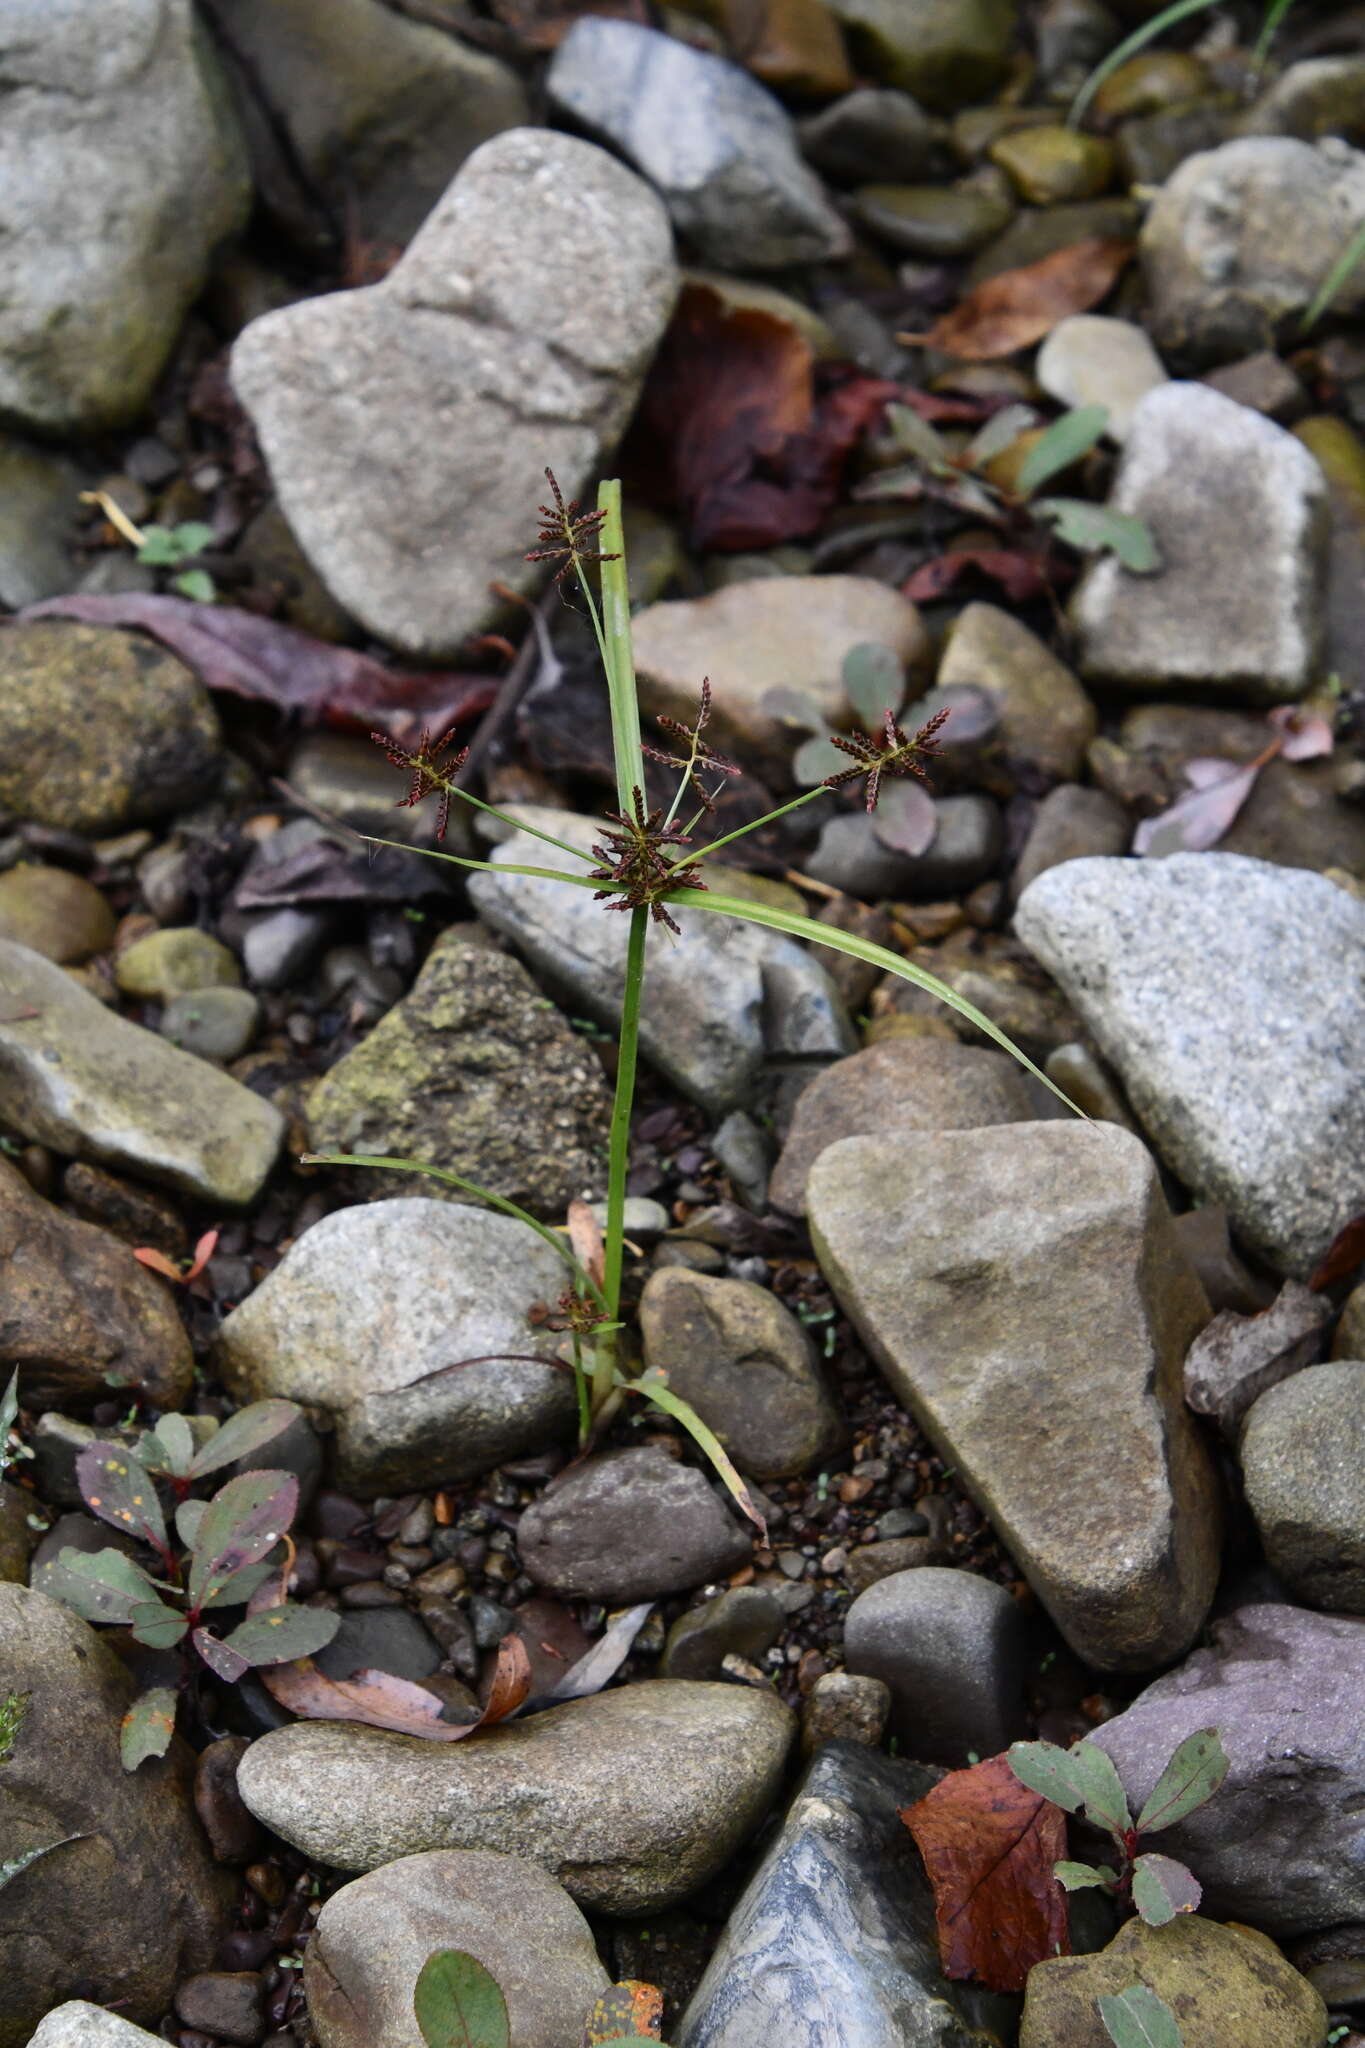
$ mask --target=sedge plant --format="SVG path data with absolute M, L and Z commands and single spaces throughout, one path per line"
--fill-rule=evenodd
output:
M 603 481 L 594 512 L 564 500 L 551 474 L 552 504 L 541 508 L 542 530 L 529 560 L 554 562 L 556 583 L 574 583 L 596 637 L 610 705 L 617 804 L 591 854 L 475 796 L 457 780 L 466 753 L 452 753 L 450 740 L 425 734 L 414 751 L 376 732 L 374 739 L 410 778 L 401 806 L 435 798 L 438 843 L 455 802 L 489 814 L 511 832 L 542 841 L 570 858 L 570 870 L 465 858 L 432 847 L 430 855 L 468 869 L 527 875 L 590 891 L 605 910 L 627 918 L 617 1064 L 608 1146 L 606 1220 L 599 1244 L 588 1244 L 582 1231 L 566 1236 L 455 1172 L 413 1159 L 334 1152 L 309 1155 L 310 1162 L 423 1173 L 524 1222 L 555 1248 L 569 1270 L 557 1320 L 569 1339 L 578 1397 L 581 1445 L 592 1443 L 631 1396 L 642 1398 L 673 1418 L 695 1438 L 745 1513 L 761 1528 L 761 1518 L 717 1437 L 656 1369 L 641 1373 L 629 1357 L 622 1312 L 627 1172 L 649 947 L 668 943 L 681 911 L 733 918 L 849 955 L 932 993 L 1000 1045 L 1073 1109 L 1070 1102 L 983 1012 L 924 969 L 882 946 L 787 909 L 734 896 L 712 885 L 713 862 L 739 840 L 800 808 L 828 789 L 860 781 L 870 813 L 885 786 L 906 775 L 926 781 L 944 711 L 910 734 L 898 722 L 899 684 L 867 731 L 831 738 L 847 764 L 758 819 L 698 845 L 697 836 L 726 780 L 741 772 L 706 743 L 711 691 L 703 680 L 694 724 L 660 719 L 669 749 L 644 742 L 637 697 L 619 481 Z M 646 803 L 645 756 L 675 771 L 677 789 L 666 808 Z

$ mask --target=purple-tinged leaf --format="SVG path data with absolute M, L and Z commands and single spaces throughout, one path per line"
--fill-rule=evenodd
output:
M 1158 1831 L 1175 1823 L 1209 1800 L 1226 1778 L 1230 1765 L 1215 1728 L 1196 1731 L 1178 1746 L 1140 1812 L 1136 1824 L 1139 1833 Z
M 195 1453 L 194 1437 L 184 1416 L 177 1413 L 170 1413 L 162 1417 L 155 1430 L 147 1433 L 136 1447 L 136 1456 L 148 1470 L 180 1478 L 189 1474 Z
M 792 770 L 793 779 L 800 787 L 812 787 L 826 780 L 830 775 L 841 772 L 848 767 L 848 757 L 835 748 L 827 735 L 814 735 L 802 743 L 793 757 Z
M 1232 825 L 1253 788 L 1261 765 L 1258 761 L 1239 768 L 1232 763 L 1193 760 L 1185 764 L 1185 773 L 1192 786 L 1165 811 L 1140 822 L 1134 833 L 1133 853 L 1157 858 L 1183 851 L 1203 851 L 1215 846 Z
M 225 1640 L 224 1646 L 253 1667 L 271 1666 L 311 1656 L 332 1641 L 340 1625 L 340 1616 L 332 1610 L 285 1604 L 273 1608 L 263 1609 L 241 1622 Z
M 282 1399 L 267 1399 L 249 1405 L 227 1419 L 194 1456 L 190 1473 L 196 1479 L 252 1454 L 279 1435 L 301 1416 L 302 1411 L 296 1403 Z
M 192 1607 L 197 1610 L 233 1573 L 264 1558 L 290 1526 L 297 1508 L 298 1482 L 294 1476 L 276 1469 L 244 1473 L 229 1481 L 211 1500 L 197 1532 L 188 1589 Z
M 140 1696 L 124 1716 L 120 1727 L 120 1753 L 124 1770 L 132 1772 L 149 1757 L 161 1757 L 166 1753 L 174 1733 L 178 1694 L 171 1688 L 154 1688 Z
M 200 1604 L 203 1611 L 216 1613 L 223 1609 L 247 1603 L 277 1568 L 275 1559 L 268 1557 L 263 1561 L 244 1567 L 221 1580 L 216 1580 L 208 1593 Z
M 66 1546 L 42 1575 L 42 1588 L 88 1621 L 109 1625 L 128 1625 L 135 1608 L 155 1598 L 153 1587 L 145 1572 L 124 1553 L 112 1548 L 90 1555 Z
M 866 732 L 881 732 L 887 714 L 897 714 L 906 692 L 903 663 L 892 647 L 870 640 L 853 645 L 842 661 L 841 678 L 845 692 Z
M 1272 708 L 1267 714 L 1268 721 L 1280 736 L 1280 752 L 1286 761 L 1297 762 L 1330 755 L 1335 747 L 1333 729 L 1327 718 L 1294 705 L 1283 705 Z
M 188 1627 L 185 1617 L 159 1600 L 153 1600 L 135 1607 L 130 1617 L 134 1639 L 148 1648 L 171 1649 L 181 1641 Z
M 228 1684 L 235 1684 L 250 1667 L 248 1661 L 229 1648 L 225 1640 L 215 1636 L 204 1626 L 194 1628 L 191 1639 L 195 1649 L 214 1674 Z
M 98 1440 L 84 1447 L 76 1459 L 76 1478 L 83 1497 L 92 1511 L 105 1521 L 164 1553 L 167 1546 L 167 1534 L 161 1507 L 151 1475 L 125 1445 Z
M 913 858 L 927 852 L 937 835 L 939 824 L 938 814 L 933 797 L 923 785 L 911 780 L 900 780 L 883 784 L 877 808 L 873 814 L 873 830 L 878 841 L 889 848 Z
M 206 1501 L 188 1498 L 176 1507 L 174 1518 L 176 1532 L 184 1546 L 190 1550 L 194 1549 L 198 1532 L 208 1505 Z
M 1203 1889 L 1190 1870 L 1177 1860 L 1155 1853 L 1140 1855 L 1134 1863 L 1132 1873 L 1132 1901 L 1140 1917 L 1149 1925 L 1162 1926 L 1182 1913 L 1193 1913 L 1198 1909 Z

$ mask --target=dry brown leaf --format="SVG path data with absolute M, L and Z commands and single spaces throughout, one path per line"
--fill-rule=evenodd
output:
M 1092 308 L 1106 296 L 1132 255 L 1135 245 L 1129 240 L 1093 237 L 1072 244 L 1030 265 L 1002 272 L 984 281 L 925 334 L 901 336 L 901 340 L 927 345 L 961 360 L 978 361 L 1007 356 L 1042 339 L 1066 317 Z
M 942 1966 L 949 1979 L 975 1978 L 991 1991 L 1021 1992 L 1032 1965 L 1070 1950 L 1066 1896 L 1053 1874 L 1053 1863 L 1066 1856 L 1066 1826 L 1062 1809 L 1020 1784 L 1003 1754 L 944 1777 L 925 1798 L 899 1813 L 920 1849 L 933 1888 Z
M 525 1701 L 530 1689 L 530 1660 L 520 1637 L 509 1634 L 499 1646 L 493 1685 L 479 1720 L 466 1725 L 441 1720 L 442 1701 L 416 1684 L 373 1669 L 362 1670 L 345 1680 L 327 1678 L 310 1658 L 258 1671 L 258 1675 L 276 1700 L 302 1718 L 353 1721 L 434 1741 L 454 1742 L 503 1720 Z
M 590 1205 L 581 1199 L 574 1199 L 569 1205 L 567 1215 L 567 1229 L 571 1247 L 578 1264 L 587 1274 L 595 1286 L 600 1289 L 605 1285 L 605 1247 L 602 1229 Z

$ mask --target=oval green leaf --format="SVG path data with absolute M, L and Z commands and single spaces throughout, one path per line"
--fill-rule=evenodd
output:
M 327 1609 L 305 1607 L 288 1603 L 250 1615 L 225 1639 L 225 1646 L 252 1667 L 269 1666 L 312 1655 L 332 1641 L 340 1625 L 340 1614 Z
M 1123 1835 L 1132 1824 L 1124 1788 L 1112 1760 L 1105 1751 L 1093 1743 L 1082 1741 L 1070 1753 L 1084 1791 L 1084 1806 L 1087 1819 L 1116 1835 Z
M 179 1413 L 170 1413 L 163 1416 L 154 1430 L 145 1435 L 137 1447 L 137 1456 L 150 1471 L 167 1473 L 175 1478 L 188 1476 L 195 1453 L 194 1437 L 186 1418 Z
M 505 2000 L 495 1978 L 477 1959 L 465 1952 L 447 1949 L 435 1952 L 427 1960 L 417 1978 L 413 1999 L 417 2023 L 427 2048 L 509 2048 L 510 2030 Z
M 1045 1741 L 1016 1743 L 1008 1750 L 1006 1759 L 1016 1778 L 1029 1789 L 1069 1812 L 1076 1813 L 1084 1803 L 1085 1793 L 1082 1770 L 1076 1760 L 1077 1752 Z
M 241 1567 L 259 1562 L 289 1528 L 297 1508 L 298 1482 L 294 1475 L 273 1469 L 245 1473 L 231 1480 L 211 1499 L 197 1531 L 189 1584 L 190 1603 L 196 1609 Z
M 106 1522 L 163 1552 L 167 1546 L 166 1526 L 153 1480 L 145 1466 L 122 1444 L 97 1440 L 77 1454 L 76 1475 L 81 1494 L 92 1511 Z
M 888 713 L 895 715 L 899 710 L 906 692 L 903 664 L 894 649 L 881 643 L 869 641 L 856 644 L 844 657 L 841 674 L 844 690 L 865 730 L 880 733 Z
M 192 1459 L 191 1475 L 196 1479 L 253 1454 L 288 1428 L 303 1412 L 296 1403 L 282 1399 L 266 1399 L 248 1405 L 226 1420 Z
M 150 1579 L 124 1552 L 111 1548 L 90 1555 L 64 1546 L 54 1564 L 41 1575 L 41 1587 L 86 1620 L 107 1625 L 126 1625 L 131 1621 L 135 1608 L 156 1599 Z
M 134 1771 L 146 1758 L 164 1756 L 174 1733 L 178 1694 L 171 1688 L 153 1688 L 139 1697 L 123 1718 L 120 1730 L 120 1752 L 124 1771 Z
M 1032 446 L 1020 467 L 1017 479 L 1017 489 L 1022 496 L 1029 497 L 1047 481 L 1079 460 L 1099 442 L 1109 425 L 1109 408 L 1101 404 L 1093 404 L 1069 411 L 1052 423 Z
M 147 1647 L 162 1649 L 173 1648 L 180 1642 L 188 1627 L 186 1618 L 159 1600 L 151 1600 L 134 1608 L 130 1617 L 134 1639 Z
M 1182 1913 L 1191 1913 L 1197 1910 L 1202 1896 L 1202 1887 L 1189 1869 L 1177 1860 L 1158 1854 L 1143 1854 L 1136 1859 L 1132 1873 L 1132 1898 L 1138 1914 L 1149 1925 L 1161 1927 Z
M 1175 1823 L 1206 1802 L 1225 1780 L 1230 1766 L 1215 1728 L 1198 1730 L 1179 1745 L 1139 1813 L 1136 1825 L 1139 1833 L 1155 1832 Z
M 1183 2038 L 1174 2015 L 1162 1999 L 1146 1985 L 1137 1984 L 1117 1994 L 1097 1996 L 1097 2005 L 1103 2024 L 1116 2048 L 1184 2048 Z

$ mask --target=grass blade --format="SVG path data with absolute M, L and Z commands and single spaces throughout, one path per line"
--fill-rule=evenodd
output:
M 601 563 L 603 647 L 607 671 L 619 808 L 626 815 L 633 813 L 632 791 L 637 788 L 644 792 L 645 778 L 631 632 L 630 606 L 621 509 L 621 486 L 618 480 L 604 480 L 599 487 L 598 506 L 605 514 L 602 530 L 602 552 L 616 558 Z
M 633 908 L 630 917 L 612 1116 L 609 1140 L 609 1170 L 604 1251 L 604 1292 L 611 1317 L 616 1318 L 619 1309 L 624 1252 L 624 1210 L 629 1163 L 630 1133 L 638 1062 L 640 1015 L 645 969 L 645 952 L 650 916 L 647 906 Z M 600 1346 L 597 1373 L 605 1388 L 614 1358 L 614 1343 Z
M 1018 472 L 1016 485 L 1019 496 L 1030 498 L 1045 483 L 1071 466 L 1096 446 L 1109 426 L 1109 408 L 1101 403 L 1070 410 L 1051 424 L 1029 451 Z
M 1169 28 L 1194 15 L 1219 4 L 1221 0 L 1176 0 L 1173 4 L 1143 24 L 1113 49 L 1090 74 L 1074 100 L 1068 118 L 1071 127 L 1079 126 L 1101 85 L 1130 58 L 1139 53 Z
M 764 904 L 725 896 L 707 889 L 678 888 L 668 898 L 670 904 L 693 907 L 765 926 L 810 943 L 830 947 L 920 987 L 959 1013 L 1015 1059 L 1069 1109 L 1082 1118 L 1084 1114 L 991 1019 L 938 978 L 880 945 L 801 915 Z
M 685 1399 L 676 1395 L 656 1369 L 632 1380 L 618 1373 L 615 1384 L 623 1391 L 637 1394 L 649 1400 L 680 1423 L 694 1438 L 714 1467 L 745 1516 L 754 1523 L 766 1544 L 767 1527 L 737 1469 L 714 1433 Z
M 1252 72 L 1258 74 L 1263 68 L 1278 29 L 1295 4 L 1297 0 L 1272 0 L 1267 8 L 1259 35 L 1252 54 Z
M 1301 332 L 1307 334 L 1329 308 L 1365 254 L 1365 221 L 1357 229 L 1328 273 L 1302 318 Z

